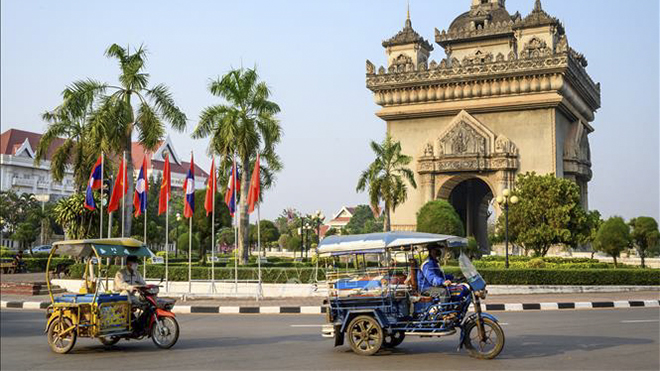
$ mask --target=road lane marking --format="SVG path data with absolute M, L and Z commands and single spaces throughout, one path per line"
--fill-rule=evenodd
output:
M 642 323 L 655 322 L 659 322 L 660 320 L 656 319 L 651 319 L 649 320 L 623 320 L 619 322 L 624 323 Z
M 320 327 L 324 326 L 320 324 L 316 325 L 318 324 L 312 324 L 314 325 L 310 324 L 309 325 L 307 324 L 303 324 L 301 325 L 289 325 L 292 327 Z

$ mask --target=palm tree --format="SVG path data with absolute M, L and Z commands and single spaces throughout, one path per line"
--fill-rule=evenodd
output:
M 411 162 L 412 158 L 401 153 L 401 147 L 400 142 L 394 142 L 389 133 L 381 144 L 372 141 L 370 146 L 377 157 L 361 175 L 355 191 L 360 192 L 368 189 L 371 207 L 377 208 L 381 200 L 384 201 L 384 208 L 385 216 L 384 231 L 390 231 L 391 227 L 390 212 L 394 210 L 407 199 L 407 187 L 403 179 L 408 181 L 413 188 L 416 188 L 416 184 L 413 171 L 406 167 Z
M 88 172 L 91 167 L 90 156 L 89 136 L 89 127 L 86 122 L 89 106 L 78 110 L 62 105 L 52 111 L 43 113 L 42 118 L 49 123 L 47 130 L 41 138 L 36 151 L 35 161 L 37 165 L 47 157 L 48 151 L 53 140 L 60 137 L 66 138 L 63 144 L 56 149 L 51 159 L 51 172 L 54 180 L 60 182 L 63 178 L 67 166 L 71 163 L 76 187 L 81 192 L 87 181 Z
M 281 128 L 275 116 L 280 110 L 279 106 L 270 100 L 270 91 L 265 82 L 259 80 L 256 69 L 240 69 L 232 70 L 219 79 L 212 81 L 209 86 L 211 94 L 224 99 L 225 103 L 206 107 L 200 115 L 200 122 L 192 134 L 193 138 L 211 137 L 209 153 L 224 156 L 220 168 L 224 176 L 227 176 L 235 155 L 239 168 L 241 190 L 239 200 L 240 219 L 239 224 L 239 238 L 238 247 L 244 264 L 248 263 L 249 253 L 249 221 L 247 195 L 251 174 L 257 154 L 261 156 L 261 189 L 267 189 L 272 182 L 274 172 L 281 170 L 282 165 L 274 149 L 281 138 Z
M 132 137 L 135 131 L 139 141 L 147 150 L 153 150 L 165 134 L 165 123 L 169 123 L 174 129 L 181 131 L 186 128 L 186 116 L 175 104 L 174 100 L 167 86 L 159 84 L 149 88 L 149 74 L 144 72 L 146 57 L 146 49 L 141 46 L 131 52 L 130 47 L 124 48 L 114 43 L 105 52 L 106 57 L 118 59 L 120 70 L 119 85 L 112 85 L 89 79 L 77 81 L 63 91 L 64 100 L 60 110 L 76 117 L 83 116 L 88 124 L 89 136 L 86 141 L 93 144 L 90 155 L 91 158 L 97 157 L 101 150 L 119 156 L 125 151 L 127 162 L 127 181 L 129 190 L 133 188 Z M 133 202 L 126 202 L 125 219 L 125 230 L 131 232 Z M 82 173 L 86 176 L 87 170 Z

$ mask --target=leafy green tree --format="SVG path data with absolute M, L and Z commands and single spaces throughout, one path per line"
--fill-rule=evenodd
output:
M 288 238 L 286 242 L 287 246 L 286 247 L 288 251 L 300 251 L 301 249 L 301 238 L 298 236 L 295 236 Z
M 511 241 L 521 246 L 527 251 L 532 251 L 537 256 L 545 256 L 552 245 L 565 245 L 574 248 L 587 239 L 591 231 L 589 217 L 580 204 L 580 192 L 577 184 L 569 180 L 556 177 L 552 174 L 538 175 L 533 172 L 518 175 L 516 182 L 516 186 L 512 194 L 518 196 L 520 202 L 510 207 L 509 212 L 509 237 Z M 504 212 L 498 219 L 499 230 L 504 231 Z
M 326 231 L 325 236 L 326 237 L 334 235 L 337 235 L 339 232 L 336 228 L 332 227 Z
M 660 241 L 660 232 L 658 229 L 658 223 L 653 217 L 640 216 L 642 217 L 633 218 L 629 223 L 632 229 L 631 236 L 633 243 L 641 259 L 641 265 L 643 269 L 645 266 L 645 259 L 649 250 L 657 247 Z
M 273 222 L 268 220 L 261 220 L 259 224 L 260 226 L 260 230 L 262 246 L 266 246 L 270 243 L 278 240 L 280 236 L 279 230 Z M 256 244 L 258 241 L 258 231 L 256 225 L 250 227 L 250 240 L 252 244 Z
M 233 228 L 229 227 L 225 227 L 220 230 L 217 236 L 218 242 L 219 245 L 224 247 L 227 248 L 230 246 L 234 245 L 235 241 L 235 233 Z
M 417 231 L 422 232 L 460 236 L 464 236 L 464 227 L 459 215 L 451 204 L 444 200 L 435 200 L 427 203 L 417 212 Z
M 101 151 L 121 157 L 122 152 L 126 152 L 127 164 L 127 181 L 129 191 L 134 189 L 133 185 L 132 138 L 135 132 L 140 143 L 148 150 L 153 150 L 165 134 L 165 123 L 169 123 L 175 129 L 181 131 L 186 128 L 186 116 L 176 105 L 168 88 L 162 83 L 149 88 L 149 74 L 144 71 L 146 59 L 146 50 L 142 46 L 133 50 L 113 44 L 106 50 L 105 55 L 118 61 L 120 69 L 119 84 L 113 85 L 90 79 L 76 81 L 63 91 L 63 102 L 55 111 L 55 118 L 59 120 L 61 115 L 85 118 L 89 123 L 89 132 L 88 143 L 93 143 L 91 157 L 97 156 Z M 125 230 L 131 231 L 133 208 L 132 202 L 126 202 L 125 213 Z
M 190 246 L 189 235 L 188 230 L 186 232 L 180 235 L 177 242 L 177 246 L 178 250 L 187 255 L 189 250 L 194 253 L 195 251 L 199 251 L 200 243 L 198 235 L 193 231 L 192 236 L 192 246 Z M 203 255 L 200 259 L 201 260 L 203 259 Z
M 601 251 L 613 257 L 615 267 L 617 267 L 617 259 L 622 251 L 628 248 L 631 244 L 630 228 L 621 217 L 616 216 L 610 218 L 603 223 L 596 235 L 594 242 L 594 248 L 599 251 Z
M 366 170 L 364 170 L 358 180 L 356 191 L 360 192 L 367 189 L 372 207 L 377 208 L 381 200 L 384 201 L 384 219 L 383 231 L 391 231 L 391 224 L 390 213 L 407 199 L 407 186 L 405 180 L 407 180 L 413 188 L 416 188 L 416 184 L 413 171 L 406 166 L 413 160 L 410 156 L 402 154 L 400 142 L 395 142 L 388 133 L 381 144 L 372 141 L 370 145 L 376 157 Z
M 228 176 L 235 154 L 240 168 L 240 178 L 241 190 L 239 200 L 240 219 L 238 227 L 239 238 L 238 245 L 243 264 L 247 264 L 249 256 L 249 220 L 247 196 L 251 174 L 256 157 L 260 154 L 261 191 L 269 188 L 273 181 L 274 172 L 281 170 L 282 165 L 274 147 L 280 142 L 282 129 L 275 115 L 280 112 L 280 107 L 270 99 L 270 91 L 265 82 L 259 80 L 256 69 L 241 69 L 231 70 L 220 79 L 212 81 L 209 87 L 211 94 L 224 99 L 226 103 L 206 107 L 201 113 L 199 123 L 192 134 L 193 138 L 203 138 L 211 136 L 210 153 L 223 156 L 223 161 L 220 167 L 223 176 Z
M 282 249 L 288 249 L 288 242 L 291 237 L 290 235 L 286 234 L 281 234 L 278 240 L 278 244 L 281 250 Z
M 359 234 L 383 231 L 383 219 L 381 218 L 376 219 L 371 208 L 367 205 L 357 205 L 350 220 L 345 227 L 347 234 Z

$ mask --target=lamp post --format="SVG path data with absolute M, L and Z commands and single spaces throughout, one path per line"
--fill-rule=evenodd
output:
M 309 222 L 312 219 L 309 217 L 306 219 L 308 220 L 304 227 L 305 231 L 305 242 L 304 246 L 305 252 L 305 259 L 309 258 L 308 257 L 309 243 L 309 233 L 312 228 Z
M 498 196 L 496 199 L 497 203 L 503 208 L 505 215 L 505 254 L 506 258 L 505 263 L 505 267 L 509 269 L 509 249 L 508 226 L 508 214 L 510 205 L 514 205 L 519 201 L 518 197 L 514 195 L 512 196 L 509 189 L 504 189 L 501 196 Z
M 178 247 L 179 229 L 181 217 L 181 215 L 180 213 L 176 213 L 175 218 L 176 216 L 177 224 L 176 231 L 177 231 L 176 235 L 175 252 L 175 258 L 179 257 L 178 256 Z M 170 253 L 168 252 L 167 252 L 168 254 Z M 167 245 L 166 248 L 167 250 Z

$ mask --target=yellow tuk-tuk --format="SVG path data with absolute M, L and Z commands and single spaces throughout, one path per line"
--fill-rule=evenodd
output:
M 147 285 L 138 289 L 139 294 L 150 298 L 149 302 L 153 303 L 153 318 L 148 318 L 149 324 L 138 335 L 133 327 L 136 319 L 131 317 L 133 310 L 128 296 L 112 293 L 109 289 L 109 265 L 103 266 L 103 258 L 123 258 L 130 255 L 149 258 L 155 255 L 140 241 L 128 238 L 69 240 L 54 243 L 47 264 L 46 275 L 51 304 L 47 309 L 46 331 L 50 348 L 57 353 L 67 353 L 72 349 L 78 336 L 96 338 L 106 345 L 113 345 L 122 338 L 133 338 L 146 335 L 154 338 L 154 342 L 161 348 L 169 348 L 177 341 L 179 332 L 178 325 L 171 310 L 174 301 L 163 301 L 154 299 L 159 289 L 154 285 Z M 49 273 L 51 261 L 54 255 L 64 255 L 81 259 L 85 264 L 84 283 L 78 294 L 65 294 L 55 297 L 52 292 Z M 164 322 L 162 317 L 168 317 Z

